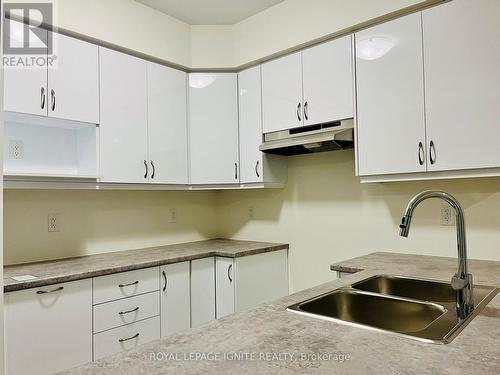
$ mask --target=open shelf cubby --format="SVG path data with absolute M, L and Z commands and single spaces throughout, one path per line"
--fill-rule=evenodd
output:
M 94 124 L 59 119 L 47 117 L 9 112 L 5 112 L 4 145 L 4 175 L 15 177 L 86 178 L 98 178 L 98 126 Z

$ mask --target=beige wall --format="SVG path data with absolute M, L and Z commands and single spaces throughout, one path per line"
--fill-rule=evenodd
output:
M 6 190 L 4 202 L 4 263 L 9 264 L 122 250 L 204 239 L 216 236 L 217 230 L 215 221 L 216 209 L 216 192 L 115 191 Z M 61 232 L 49 233 L 47 219 L 49 213 L 60 213 Z M 169 208 L 177 208 L 177 223 L 170 223 Z
M 287 0 L 234 25 L 212 26 L 192 26 L 132 0 L 52 0 L 54 4 L 56 25 L 63 28 L 178 64 L 195 68 L 228 68 L 238 66 L 284 50 L 402 8 L 430 0 Z M 7 0 L 7 2 L 46 2 L 46 0 Z
M 244 64 L 329 34 L 334 33 L 346 28 L 417 3 L 426 2 L 421 0 L 309 0 L 287 0 L 234 25 L 234 61 L 236 65 Z
M 398 237 L 398 225 L 406 204 L 413 195 L 425 189 L 443 189 L 455 195 L 463 205 L 465 210 L 469 250 L 469 257 L 474 258 L 500 260 L 500 178 L 425 182 L 415 182 L 384 184 L 360 184 L 354 173 L 353 150 L 289 157 L 289 182 L 284 190 L 223 191 L 218 196 L 219 228 L 222 236 L 234 238 L 286 242 L 290 243 L 290 274 L 291 290 L 295 291 L 325 282 L 336 276 L 328 269 L 331 263 L 376 251 L 387 251 L 448 256 L 457 255 L 455 227 L 439 226 L 440 209 L 444 202 L 433 200 L 426 201 L 416 210 L 409 238 Z M 250 205 L 254 207 L 255 220 L 248 220 L 248 209 Z
M 191 67 L 196 68 L 229 68 L 234 67 L 233 34 L 233 25 L 227 25 L 213 26 L 211 25 L 193 25 L 191 28 Z
M 181 21 L 145 6 L 133 0 L 6 0 L 5 3 L 32 2 L 52 2 L 54 6 L 54 25 L 81 34 L 178 64 L 188 66 L 191 62 L 191 49 L 190 45 L 191 31 L 189 25 Z

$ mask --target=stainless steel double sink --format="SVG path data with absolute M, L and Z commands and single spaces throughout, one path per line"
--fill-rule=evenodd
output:
M 459 319 L 456 308 L 456 291 L 452 289 L 450 284 L 440 281 L 389 275 L 377 275 L 288 307 L 289 311 L 318 318 L 378 331 L 404 336 L 426 342 L 444 344 L 451 342 L 463 329 L 494 297 L 498 293 L 499 289 L 495 287 L 474 285 L 474 294 L 475 310 L 465 319 Z

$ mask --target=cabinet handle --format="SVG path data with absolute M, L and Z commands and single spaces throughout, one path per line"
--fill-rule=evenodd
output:
M 120 343 L 128 341 L 136 338 L 139 337 L 139 333 L 136 333 L 136 334 L 130 337 L 126 338 L 121 338 L 118 340 Z
M 301 108 L 301 103 L 299 102 L 297 106 L 297 111 L 296 109 L 297 116 L 299 121 L 302 121 L 300 114 Z
M 255 172 L 257 177 L 260 177 L 260 175 L 258 171 L 259 165 L 260 162 L 258 161 L 256 161 Z
M 45 92 L 45 88 L 43 87 L 41 87 L 41 109 L 44 109 L 45 105 L 46 97 Z
M 424 152 L 423 143 L 421 142 L 419 142 L 418 149 L 418 153 L 419 163 L 421 166 L 423 165 L 425 160 L 425 156 Z
M 231 271 L 233 266 L 231 263 L 228 267 L 227 273 L 229 281 L 232 283 L 233 280 L 231 276 Z
M 54 111 L 55 111 L 56 105 L 56 95 L 54 90 L 52 88 L 51 90 L 51 103 L 52 101 L 51 110 Z
M 126 314 L 135 312 L 139 310 L 139 307 L 136 307 L 136 308 L 129 310 L 123 311 L 121 311 L 117 314 L 121 315 L 125 315 Z
M 149 162 L 151 163 L 152 169 L 152 173 L 151 178 L 154 179 L 155 173 L 155 166 L 153 162 L 154 161 Z
M 307 100 L 304 104 L 304 114 L 305 120 L 308 120 L 308 102 Z
M 429 147 L 429 156 L 431 165 L 435 164 L 436 162 L 436 154 L 434 142 L 431 139 Z
M 164 279 L 164 286 L 162 290 L 165 292 L 168 284 L 168 281 L 167 276 L 165 271 L 162 271 L 162 275 Z
M 39 290 L 35 293 L 38 294 L 44 294 L 57 292 L 63 290 L 64 288 L 65 287 L 61 286 L 55 289 L 46 291 L 44 290 Z
M 144 178 L 145 179 L 147 179 L 148 173 L 148 165 L 146 160 L 144 160 L 145 171 Z
M 234 163 L 235 169 L 235 180 L 239 179 L 238 178 L 238 164 L 236 163 Z
M 138 285 L 139 283 L 138 279 L 137 281 L 125 284 L 119 284 L 118 286 L 121 288 L 129 286 Z

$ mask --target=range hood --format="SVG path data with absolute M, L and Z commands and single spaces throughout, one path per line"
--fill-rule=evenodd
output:
M 265 133 L 263 144 L 259 147 L 260 151 L 273 154 L 290 156 L 309 153 L 340 150 L 353 147 L 354 135 L 354 124 L 353 119 L 344 120 L 323 124 L 308 126 L 270 133 Z

